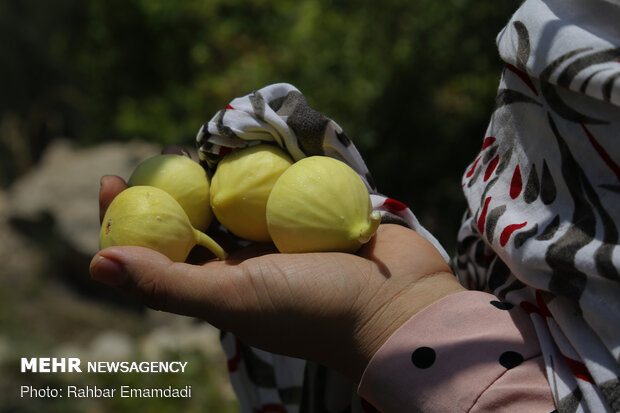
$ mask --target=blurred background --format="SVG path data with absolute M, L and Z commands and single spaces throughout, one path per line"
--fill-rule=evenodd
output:
M 150 311 L 89 280 L 88 261 L 97 248 L 98 223 L 97 200 L 99 176 L 109 173 L 128 177 L 137 163 L 172 143 L 194 150 L 195 135 L 200 126 L 233 99 L 272 83 L 290 82 L 304 93 L 312 107 L 338 122 L 360 150 L 381 192 L 408 205 L 451 253 L 464 207 L 459 177 L 480 148 L 502 67 L 495 49 L 495 37 L 520 2 L 481 0 L 393 0 L 353 2 L 330 0 L 201 0 L 177 2 L 158 0 L 67 0 L 50 3 L 32 0 L 0 0 L 0 234 L 0 412 L 34 411 L 136 411 L 138 402 L 141 411 L 234 412 L 238 409 L 226 378 L 225 361 L 218 347 L 218 332 L 205 323 Z M 181 377 L 132 375 L 26 375 L 19 373 L 19 357 L 63 355 L 96 360 L 191 359 L 191 371 Z M 193 384 L 194 397 L 188 400 L 98 399 L 71 401 L 19 398 L 18 385 L 115 384 L 146 384 L 153 386 Z

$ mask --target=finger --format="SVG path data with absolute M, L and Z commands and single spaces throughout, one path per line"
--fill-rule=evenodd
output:
M 106 175 L 101 178 L 100 184 L 99 201 L 99 208 L 100 222 L 102 222 L 106 211 L 113 199 L 122 191 L 128 187 L 125 181 L 121 178 L 117 176 L 113 175 Z
M 399 225 L 391 224 L 381 224 L 373 238 L 359 250 L 357 254 L 381 265 L 383 260 L 391 263 L 390 267 L 395 270 L 399 267 L 409 267 L 410 271 L 395 271 L 407 274 L 415 273 L 425 274 L 442 271 L 451 272 L 450 268 L 436 248 L 426 239 L 414 230 Z M 406 256 L 402 256 L 398 247 L 404 245 L 408 247 L 409 252 Z
M 219 314 L 240 309 L 243 304 L 239 292 L 242 273 L 237 266 L 221 261 L 213 261 L 201 266 L 173 262 L 158 252 L 143 247 L 110 247 L 99 252 L 91 261 L 90 270 L 92 278 L 123 291 L 140 300 L 150 308 L 195 317 L 203 318 L 214 324 L 220 319 Z

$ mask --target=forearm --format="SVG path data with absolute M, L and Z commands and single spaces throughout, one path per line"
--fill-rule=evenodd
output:
M 553 399 L 545 374 L 540 348 L 532 325 L 526 312 L 517 307 L 503 306 L 493 295 L 471 291 L 466 291 L 445 297 L 410 319 L 388 339 L 371 360 L 361 380 L 358 393 L 383 412 L 409 411 L 414 408 L 426 412 L 465 411 L 514 411 L 545 412 L 554 410 Z

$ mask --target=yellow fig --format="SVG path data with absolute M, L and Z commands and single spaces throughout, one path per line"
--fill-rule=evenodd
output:
M 209 202 L 210 190 L 210 183 L 206 172 L 198 163 L 187 157 L 174 154 L 161 154 L 147 159 L 137 166 L 128 181 L 129 186 L 154 186 L 167 192 L 181 205 L 187 214 L 193 227 L 201 231 L 206 231 L 212 221 L 213 215 Z
M 372 210 L 371 200 L 365 184 L 357 173 L 345 163 L 335 159 L 323 156 L 312 156 L 298 161 L 283 173 L 274 186 L 267 203 L 266 216 L 270 236 L 280 252 L 287 253 L 328 251 L 355 252 L 373 236 L 381 221 L 381 213 Z
M 191 249 L 196 245 L 201 245 L 207 248 L 221 259 L 225 259 L 227 254 L 215 241 L 199 230 L 193 228 L 186 213 L 177 201 L 164 190 L 149 186 L 134 186 L 126 189 L 116 196 L 107 209 L 103 220 L 99 238 L 100 248 L 105 248 L 111 246 L 143 246 L 157 251 L 165 255 L 173 261 L 180 262 L 185 261 Z
M 211 183 L 211 206 L 218 221 L 236 235 L 247 240 L 259 242 L 268 242 L 270 238 L 265 217 L 267 200 L 274 184 L 283 172 L 293 163 L 288 154 L 278 147 L 263 144 L 241 149 L 228 154 L 219 162 Z

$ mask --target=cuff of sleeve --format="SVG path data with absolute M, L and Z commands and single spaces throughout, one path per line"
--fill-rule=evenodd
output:
M 523 309 L 501 302 L 491 294 L 475 291 L 464 291 L 447 296 L 429 306 L 411 318 L 390 337 L 371 359 L 362 377 L 358 390 L 359 395 L 382 412 L 410 411 L 412 406 L 423 412 L 470 411 L 485 392 L 510 369 L 519 368 L 526 370 L 519 377 L 525 376 L 534 379 L 531 384 L 544 385 L 544 405 L 553 408 L 553 403 L 544 372 L 539 363 L 523 363 L 541 356 L 540 349 L 534 328 L 528 315 Z

